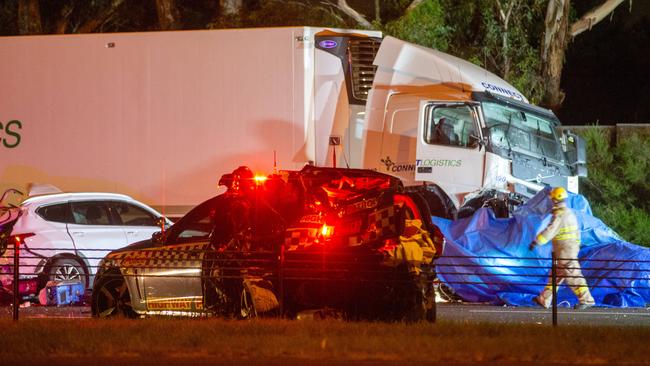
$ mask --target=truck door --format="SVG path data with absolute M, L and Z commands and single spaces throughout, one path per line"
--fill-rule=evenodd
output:
M 423 101 L 420 105 L 416 154 L 416 180 L 436 183 L 451 195 L 455 194 L 459 199 L 465 193 L 473 191 L 482 186 L 485 149 L 479 144 L 480 134 L 477 106 L 471 103 L 461 102 L 429 102 Z

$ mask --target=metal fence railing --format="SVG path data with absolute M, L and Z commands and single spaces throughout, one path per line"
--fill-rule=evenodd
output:
M 59 279 L 78 280 L 91 286 L 96 273 L 100 271 L 103 278 L 137 279 L 148 283 L 141 288 L 164 287 L 167 298 L 177 290 L 180 297 L 192 298 L 188 288 L 195 290 L 193 302 L 174 302 L 170 308 L 164 303 L 157 303 L 155 307 L 136 310 L 183 313 L 183 306 L 186 312 L 219 313 L 219 307 L 244 306 L 247 282 L 261 281 L 269 284 L 259 288 L 271 291 L 277 300 L 273 313 L 278 316 L 285 316 L 304 302 L 337 306 L 364 311 L 382 319 L 382 312 L 397 316 L 408 313 L 413 304 L 409 299 L 416 298 L 424 302 L 427 319 L 436 321 L 435 300 L 431 300 L 436 275 L 445 279 L 444 284 L 452 288 L 456 286 L 475 285 L 490 289 L 518 286 L 539 286 L 540 290 L 549 280 L 552 287 L 552 324 L 557 326 L 558 304 L 557 294 L 558 278 L 558 262 L 566 258 L 555 258 L 492 256 L 475 257 L 447 256 L 429 266 L 392 261 L 379 251 L 370 251 L 328 248 L 288 251 L 283 244 L 276 250 L 234 250 L 230 248 L 218 250 L 206 243 L 203 247 L 185 246 L 181 248 L 163 246 L 141 250 L 126 251 L 106 257 L 107 249 L 84 249 L 86 257 L 72 257 L 76 254 L 68 248 L 54 248 L 22 251 L 18 243 L 10 243 L 0 261 L 0 273 L 12 286 L 3 290 L 11 294 L 12 314 L 14 320 L 19 320 L 20 304 L 29 294 L 21 292 L 20 283 L 29 278 L 37 278 L 41 289 L 47 280 L 61 275 Z M 590 290 L 601 288 L 624 290 L 650 290 L 647 284 L 650 273 L 638 266 L 639 260 L 590 259 L 590 268 L 582 271 Z M 68 252 L 67 271 L 55 273 L 45 263 L 47 256 L 42 253 L 50 250 L 57 253 Z M 464 264 L 463 259 L 482 260 Z M 77 272 L 71 270 L 75 260 L 78 265 Z M 559 280 L 573 277 L 564 273 Z M 98 260 L 103 260 L 103 268 L 99 268 Z M 230 305 L 222 297 L 232 299 Z M 96 287 L 92 291 L 104 291 Z

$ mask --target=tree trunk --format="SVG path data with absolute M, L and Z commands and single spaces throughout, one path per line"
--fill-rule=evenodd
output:
M 502 53 L 503 64 L 501 67 L 501 74 L 502 78 L 508 80 L 510 71 L 511 63 L 509 41 L 509 23 L 513 10 L 518 4 L 518 0 L 511 0 L 507 5 L 507 10 L 503 7 L 500 0 L 496 0 L 497 9 L 499 13 L 499 17 L 501 21 L 502 25 Z
M 118 8 L 123 4 L 125 0 L 112 0 L 112 1 L 108 8 L 104 11 L 91 19 L 87 22 L 80 26 L 76 30 L 77 33 L 90 33 L 95 31 L 98 29 L 115 14 Z
M 375 22 L 379 24 L 381 24 L 381 5 L 380 0 L 375 0 Z
M 180 15 L 175 0 L 156 0 L 156 8 L 158 17 L 159 25 L 159 30 L 171 30 L 180 29 Z
M 348 5 L 346 0 L 338 0 L 338 6 L 344 13 L 352 18 L 361 26 L 368 29 L 372 29 L 373 27 L 372 25 L 364 16 Z
M 544 89 L 544 93 L 541 103 L 545 107 L 556 110 L 561 106 L 565 96 L 560 87 L 565 51 L 568 45 L 569 37 L 569 22 L 570 0 L 549 0 L 546 14 L 544 38 L 543 37 L 541 48 L 542 69 L 541 74 L 542 80 L 545 80 Z
M 243 0 L 220 0 L 221 15 L 226 16 L 235 16 L 239 15 L 243 6 Z
M 55 34 L 65 34 L 69 24 L 70 17 L 74 9 L 74 5 L 72 3 L 68 3 L 63 6 L 58 19 L 55 24 L 54 31 Z
M 614 11 L 625 0 L 607 0 L 606 2 L 595 8 L 591 10 L 571 25 L 571 36 L 574 37 L 583 32 L 591 29 L 592 25 L 593 26 L 602 20 L 608 15 Z M 630 7 L 632 3 L 630 0 Z
M 34 34 L 42 34 L 42 26 L 40 14 L 39 0 L 19 0 L 18 5 L 18 26 L 19 34 L 23 35 Z
M 565 96 L 560 87 L 565 52 L 568 46 L 569 37 L 574 37 L 589 29 L 614 11 L 625 0 L 607 0 L 588 12 L 578 20 L 569 26 L 570 0 L 549 0 L 546 16 L 544 36 L 541 47 L 542 79 L 546 81 L 544 93 L 541 104 L 556 111 L 561 105 Z
M 407 8 L 405 14 L 407 14 L 411 11 L 412 11 L 424 1 L 425 0 L 413 0 L 409 6 Z

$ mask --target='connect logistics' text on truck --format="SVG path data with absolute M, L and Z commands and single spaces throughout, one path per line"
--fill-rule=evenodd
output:
M 305 164 L 371 169 L 399 176 L 407 187 L 427 191 L 433 212 L 448 217 L 469 197 L 474 208 L 493 197 L 529 197 L 546 184 L 565 187 L 574 192 L 578 190 L 578 176 L 586 174 L 583 142 L 573 134 L 555 132 L 559 122 L 552 112 L 529 104 L 526 98 L 510 84 L 482 68 L 452 56 L 370 31 L 332 30 L 307 27 L 47 36 L 0 37 L 0 188 L 24 188 L 29 183 L 50 183 L 66 191 L 113 191 L 129 194 L 154 206 L 164 206 L 167 214 L 179 214 L 216 193 L 218 177 L 244 163 L 259 173 L 271 173 L 274 168 L 298 169 Z

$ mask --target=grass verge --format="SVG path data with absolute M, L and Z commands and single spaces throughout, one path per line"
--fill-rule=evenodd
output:
M 644 344 L 650 337 L 650 327 L 607 327 L 577 326 L 552 328 L 548 326 L 530 325 L 468 324 L 441 322 L 434 324 L 349 323 L 334 321 L 305 321 L 261 320 L 245 322 L 215 319 L 191 320 L 146 319 L 142 320 L 102 320 L 26 319 L 18 322 L 0 319 L 0 360 L 34 360 L 96 360 L 81 362 L 95 366 L 107 360 L 106 364 L 115 364 L 116 359 L 127 360 L 126 364 L 167 364 L 170 359 L 212 360 L 198 364 L 230 362 L 234 364 L 271 364 L 269 360 L 292 360 L 291 364 L 314 363 L 324 360 L 346 364 L 403 364 L 415 362 L 449 364 L 551 364 L 596 365 L 601 364 L 650 364 Z

